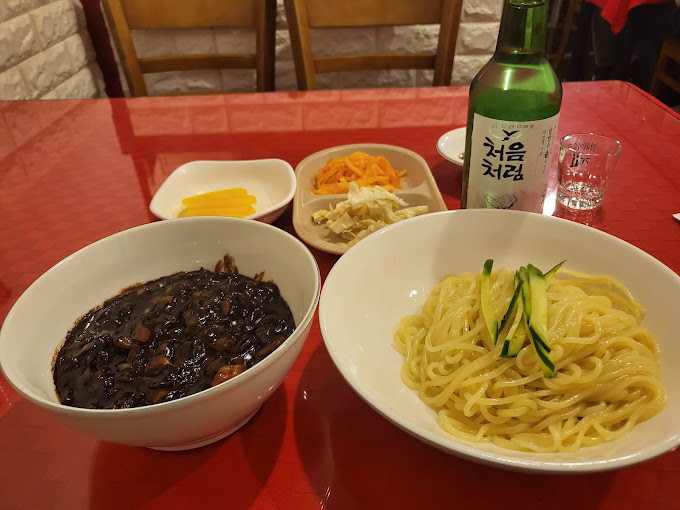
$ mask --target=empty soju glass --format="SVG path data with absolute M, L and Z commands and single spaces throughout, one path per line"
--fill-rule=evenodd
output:
M 616 140 L 602 135 L 591 133 L 579 133 L 565 136 L 560 141 L 559 164 L 559 177 L 557 193 L 557 202 L 567 208 L 577 210 L 590 210 L 601 206 L 609 179 L 616 165 L 617 160 L 622 148 L 621 144 Z

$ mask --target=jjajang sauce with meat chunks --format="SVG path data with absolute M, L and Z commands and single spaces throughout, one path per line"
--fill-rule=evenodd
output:
M 62 404 L 77 407 L 102 409 L 136 407 L 174 400 L 209 388 L 236 376 L 265 358 L 293 332 L 296 326 L 290 310 L 275 284 L 239 274 L 202 270 L 178 273 L 126 289 L 80 319 L 68 334 L 64 344 L 57 353 L 54 366 L 54 379 L 58 397 Z

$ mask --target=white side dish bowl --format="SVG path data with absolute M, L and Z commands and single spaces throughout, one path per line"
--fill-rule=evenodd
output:
M 263 223 L 234 218 L 202 217 L 147 224 L 118 233 L 87 246 L 60 262 L 35 281 L 19 298 L 9 313 L 0 331 L 0 366 L 6 378 L 22 395 L 71 427 L 110 442 L 169 450 L 182 450 L 206 445 L 232 433 L 248 421 L 282 382 L 298 355 L 309 332 L 320 292 L 320 276 L 316 261 L 303 243 L 283 230 Z M 297 326 L 293 334 L 263 360 L 236 377 L 209 389 L 172 401 L 137 408 L 93 410 L 62 405 L 58 401 L 52 375 L 53 360 L 67 333 L 79 318 L 128 286 L 182 271 L 196 270 L 203 267 L 211 270 L 226 253 L 233 257 L 240 273 L 251 277 L 264 270 L 264 278 L 277 284 L 291 310 Z
M 166 179 L 157 191 L 150 204 L 150 210 L 157 217 L 164 220 L 177 218 L 183 209 L 182 200 L 190 196 L 224 189 L 245 188 L 250 195 L 254 195 L 257 201 L 253 206 L 256 212 L 246 218 L 271 223 L 280 217 L 288 204 L 292 201 L 296 188 L 295 172 L 290 164 L 280 159 L 265 159 L 261 160 L 233 161 L 194 161 L 181 165 Z
M 344 378 L 364 400 L 387 419 L 424 442 L 452 454 L 486 464 L 519 471 L 576 473 L 610 470 L 645 461 L 677 447 L 680 443 L 680 372 L 676 367 L 680 354 L 675 318 L 680 297 L 680 276 L 642 250 L 601 231 L 565 220 L 532 213 L 495 210 L 461 210 L 426 215 L 390 226 L 370 236 L 340 258 L 325 281 L 319 307 L 321 332 L 331 357 Z M 392 346 L 393 336 L 401 317 L 418 313 L 434 286 L 447 274 L 469 271 L 480 273 L 487 258 L 494 258 L 494 268 L 516 268 L 529 263 L 548 269 L 566 258 L 565 267 L 576 271 L 613 276 L 622 282 L 648 311 L 642 323 L 655 335 L 660 347 L 660 376 L 668 392 L 668 404 L 657 416 L 636 425 L 624 438 L 596 446 L 584 447 L 573 453 L 534 453 L 513 451 L 490 444 L 467 442 L 448 435 L 437 425 L 437 413 L 420 400 L 416 392 L 406 387 L 399 377 L 403 358 Z

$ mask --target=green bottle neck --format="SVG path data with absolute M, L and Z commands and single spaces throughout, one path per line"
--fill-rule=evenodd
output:
M 501 23 L 494 57 L 506 57 L 530 55 L 534 58 L 539 57 L 545 57 L 546 23 L 547 15 L 547 0 L 505 0 Z

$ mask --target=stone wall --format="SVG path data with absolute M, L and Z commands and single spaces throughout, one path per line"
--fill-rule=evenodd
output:
M 75 98 L 101 97 L 104 93 L 104 86 L 88 34 L 80 0 L 0 0 L 0 100 Z

